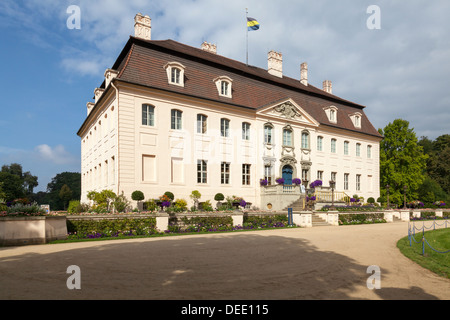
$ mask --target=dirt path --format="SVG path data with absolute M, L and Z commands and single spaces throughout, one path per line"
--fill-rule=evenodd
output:
M 407 222 L 354 226 L 301 228 L 280 230 L 143 239 L 0 248 L 0 299 L 183 299 L 283 300 L 302 299 L 450 299 L 450 281 L 420 267 L 402 255 L 396 247 L 397 240 L 407 235 Z M 70 265 L 78 265 L 81 271 L 81 290 L 68 290 L 66 283 L 70 275 L 66 271 Z M 366 282 L 370 275 L 366 269 L 372 265 L 378 265 L 381 271 L 381 290 L 368 290 Z

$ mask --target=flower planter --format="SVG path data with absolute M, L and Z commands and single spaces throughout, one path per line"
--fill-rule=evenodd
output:
M 67 238 L 67 233 L 66 216 L 39 216 L 35 217 L 0 217 L 0 246 L 12 246 L 38 244 L 43 244 L 48 242 Z

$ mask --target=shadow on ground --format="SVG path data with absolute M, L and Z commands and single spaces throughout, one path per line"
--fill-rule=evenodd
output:
M 141 241 L 126 240 L 104 242 L 92 247 L 67 250 L 48 254 L 29 254 L 0 259 L 0 299 L 147 299 L 151 300 L 182 299 L 282 300 L 301 299 L 355 299 L 352 292 L 366 288 L 367 266 L 360 265 L 348 257 L 331 252 L 321 251 L 305 240 L 255 233 L 244 234 L 164 238 Z M 78 265 L 81 271 L 81 290 L 69 290 L 65 284 L 69 276 L 66 272 L 69 265 Z M 377 292 L 380 298 L 394 299 L 398 292 L 393 288 Z M 420 299 L 416 294 L 411 294 L 411 298 Z

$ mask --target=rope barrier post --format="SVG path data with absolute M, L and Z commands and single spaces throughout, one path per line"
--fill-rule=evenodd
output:
M 288 225 L 291 226 L 293 225 L 293 210 L 292 208 L 288 208 Z
M 425 239 L 423 235 L 422 242 L 422 254 L 424 257 L 425 249 Z

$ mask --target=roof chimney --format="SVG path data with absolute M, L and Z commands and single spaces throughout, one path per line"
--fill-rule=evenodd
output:
M 328 93 L 332 94 L 332 82 L 330 80 L 326 80 L 324 81 L 323 82 L 323 90 Z
M 147 15 L 143 16 L 141 13 L 137 13 L 135 17 L 135 26 L 134 24 L 135 30 L 135 37 L 140 38 L 146 40 L 151 40 L 151 20 L 149 16 Z
M 214 44 L 209 43 L 205 41 L 204 41 L 201 46 L 201 49 L 208 52 L 215 54 L 217 54 L 217 46 Z
M 305 62 L 303 63 L 302 63 L 300 68 L 301 70 L 301 77 L 300 81 L 303 85 L 307 86 L 308 84 L 308 66 L 306 62 Z
M 282 76 L 282 54 L 274 51 L 273 50 L 268 53 L 268 72 L 273 75 L 281 78 Z

